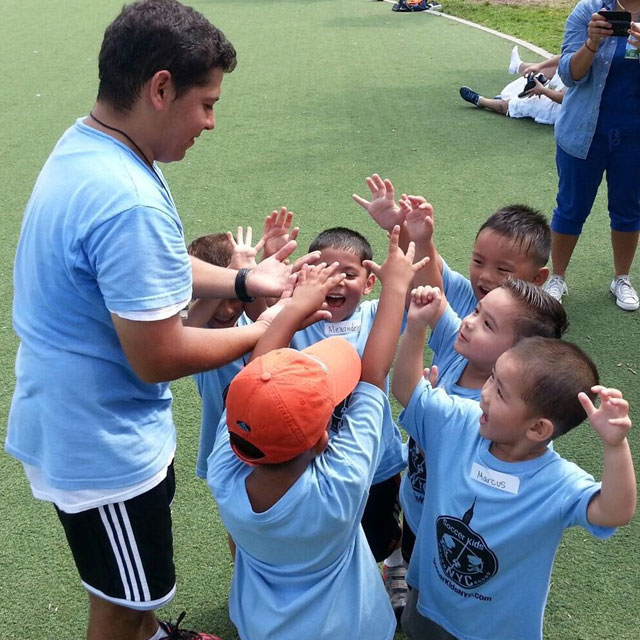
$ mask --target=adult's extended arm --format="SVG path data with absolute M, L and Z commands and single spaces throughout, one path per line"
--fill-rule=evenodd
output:
M 157 321 L 136 321 L 124 319 L 112 313 L 112 319 L 126 358 L 134 371 L 144 382 L 151 383 L 166 382 L 195 373 L 215 368 L 235 360 L 252 349 L 269 324 L 259 321 L 247 326 L 213 330 L 183 326 L 179 314 Z
M 247 294 L 256 297 L 279 297 L 290 281 L 291 274 L 300 269 L 303 264 L 314 262 L 319 256 L 319 252 L 313 252 L 301 257 L 291 265 L 286 263 L 287 258 L 292 254 L 298 244 L 292 239 L 272 256 L 260 262 L 255 268 L 250 271 L 246 280 Z M 236 298 L 235 287 L 235 279 L 238 271 L 215 266 L 191 256 L 191 260 L 193 283 L 193 298 Z

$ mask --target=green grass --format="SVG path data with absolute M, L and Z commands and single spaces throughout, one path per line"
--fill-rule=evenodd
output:
M 201 233 L 232 229 L 240 222 L 259 227 L 269 210 L 285 203 L 296 212 L 303 248 L 319 230 L 339 223 L 355 227 L 370 237 L 378 259 L 387 240 L 351 201 L 352 192 L 365 193 L 363 177 L 374 171 L 390 177 L 400 190 L 427 195 L 436 208 L 437 244 L 451 266 L 465 273 L 476 229 L 491 211 L 508 202 L 524 202 L 550 214 L 554 204 L 556 181 L 552 129 L 479 111 L 459 100 L 458 86 L 469 83 L 484 91 L 498 91 L 506 82 L 510 42 L 427 14 L 393 14 L 388 4 L 361 0 L 243 0 L 198 1 L 193 4 L 224 30 L 239 50 L 239 68 L 225 79 L 215 132 L 203 135 L 184 161 L 164 168 L 190 240 Z M 0 227 L 3 249 L 0 253 L 0 414 L 7 416 L 14 383 L 13 368 L 17 339 L 11 328 L 11 269 L 22 213 L 39 170 L 63 130 L 92 107 L 96 86 L 96 57 L 104 28 L 121 7 L 121 0 L 85 1 L 3 0 L 0 37 L 5 90 L 0 95 L 2 213 Z M 33 500 L 19 464 L 4 454 L 0 467 L 3 503 L 0 524 L 0 615 L 3 640 L 27 638 L 69 640 L 83 637 L 87 603 L 52 507 Z M 636 520 L 605 544 L 578 530 L 568 532 L 558 553 L 545 624 L 546 640 L 635 640 L 637 633 L 640 528 Z M 227 640 L 236 637 L 226 613 L 226 598 L 232 569 L 223 532 L 209 490 L 193 475 L 198 439 L 200 403 L 191 379 L 173 384 L 178 435 L 178 487 L 174 510 L 178 595 L 164 613 L 174 617 L 185 607 L 190 625 L 214 631 Z M 639 419 L 640 316 L 617 311 L 607 290 L 612 268 L 604 194 L 600 194 L 571 266 L 566 307 L 572 324 L 568 337 L 587 348 L 599 364 L 603 381 L 623 389 L 632 403 L 632 418 Z M 585 425 L 557 443 L 557 450 L 595 474 L 601 473 L 601 448 L 594 434 Z M 632 448 L 640 450 L 638 434 L 632 431 Z M 526 39 L 546 46 L 532 35 Z
M 489 2 L 470 2 L 466 0 L 442 0 L 443 7 L 442 11 L 448 14 L 466 19 L 532 43 L 552 53 L 559 53 L 564 31 L 564 24 L 571 9 L 563 6 L 532 5 L 515 3 L 511 4 L 496 4 Z

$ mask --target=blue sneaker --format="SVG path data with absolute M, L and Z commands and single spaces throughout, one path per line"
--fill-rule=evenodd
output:
M 467 86 L 462 86 L 459 91 L 461 97 L 466 101 L 476 106 L 478 106 L 480 95 Z

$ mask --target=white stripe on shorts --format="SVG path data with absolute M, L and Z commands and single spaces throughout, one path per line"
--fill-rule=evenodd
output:
M 143 566 L 124 502 L 106 504 L 98 508 L 101 519 L 109 540 L 119 571 L 126 599 L 133 602 L 150 601 L 151 598 Z M 139 585 L 143 589 L 141 597 Z

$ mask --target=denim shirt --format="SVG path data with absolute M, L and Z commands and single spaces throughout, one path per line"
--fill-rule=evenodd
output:
M 598 120 L 601 97 L 605 86 L 615 51 L 617 38 L 611 37 L 602 40 L 595 55 L 590 69 L 584 77 L 575 81 L 571 76 L 570 64 L 574 53 L 584 45 L 588 37 L 587 26 L 593 13 L 603 10 L 615 10 L 616 0 L 581 0 L 574 9 L 567 19 L 558 72 L 567 89 L 564 97 L 561 111 L 555 126 L 555 138 L 557 145 L 569 154 L 582 159 L 586 158 L 591 144 Z

